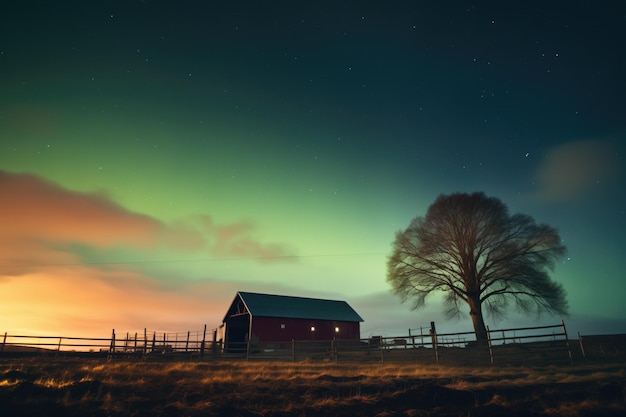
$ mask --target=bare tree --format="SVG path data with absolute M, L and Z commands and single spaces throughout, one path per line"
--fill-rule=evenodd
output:
M 566 248 L 562 243 L 557 230 L 545 224 L 537 225 L 532 217 L 521 214 L 509 215 L 507 206 L 499 200 L 481 192 L 472 194 L 460 193 L 439 196 L 429 208 L 425 217 L 415 217 L 406 230 L 397 232 L 387 267 L 387 280 L 403 301 L 412 300 L 414 310 L 424 306 L 427 296 L 436 291 L 444 291 L 448 319 L 459 316 L 462 304 L 467 303 L 478 343 L 485 343 L 487 336 L 483 310 L 497 318 L 504 317 L 507 308 L 512 302 L 523 312 L 535 311 L 539 315 L 544 312 L 566 315 L 568 308 L 565 291 L 560 284 L 551 280 L 547 270 L 553 270 L 556 261 L 566 254 Z

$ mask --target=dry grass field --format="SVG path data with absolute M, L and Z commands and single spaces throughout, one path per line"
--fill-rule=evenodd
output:
M 282 416 L 597 416 L 626 416 L 626 363 L 536 367 L 491 367 L 479 368 L 408 364 L 311 363 L 265 362 L 172 362 L 88 360 L 84 359 L 0 359 L 0 415 L 5 416 Z

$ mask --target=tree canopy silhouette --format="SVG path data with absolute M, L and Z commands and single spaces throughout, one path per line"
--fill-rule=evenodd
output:
M 536 224 L 531 216 L 520 214 L 510 215 L 507 206 L 498 199 L 479 192 L 473 194 L 459 193 L 439 196 L 429 208 L 425 217 L 415 217 L 406 230 L 397 232 L 387 267 L 387 280 L 391 285 L 394 293 L 400 296 L 402 301 L 413 300 L 413 310 L 424 306 L 427 296 L 436 291 L 444 291 L 448 319 L 461 314 L 461 306 L 467 304 L 478 342 L 486 342 L 487 334 L 483 311 L 498 318 L 504 317 L 509 306 L 513 304 L 521 311 L 526 312 L 567 314 L 568 308 L 565 291 L 560 284 L 550 279 L 548 271 L 554 269 L 555 262 L 566 254 L 566 248 L 562 243 L 557 230 L 545 224 Z

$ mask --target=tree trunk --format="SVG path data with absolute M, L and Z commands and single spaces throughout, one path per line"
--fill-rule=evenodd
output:
M 482 306 L 479 297 L 469 297 L 468 302 L 470 309 L 470 314 L 473 324 L 475 332 L 476 339 L 479 346 L 488 346 L 488 340 L 487 329 L 484 320 L 482 312 Z

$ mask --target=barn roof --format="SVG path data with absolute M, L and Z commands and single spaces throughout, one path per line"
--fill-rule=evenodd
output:
M 239 291 L 235 300 L 236 301 L 239 296 L 252 316 L 265 317 L 302 318 L 309 319 L 332 320 L 354 322 L 363 322 L 363 320 L 347 302 L 343 301 L 287 296 L 244 292 Z

